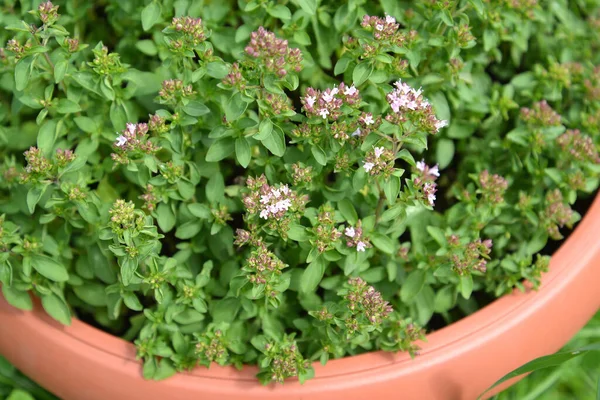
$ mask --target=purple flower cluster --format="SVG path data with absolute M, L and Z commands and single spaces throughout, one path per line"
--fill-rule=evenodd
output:
M 535 103 L 531 108 L 521 107 L 521 116 L 522 120 L 530 125 L 536 125 L 544 127 L 557 126 L 561 124 L 561 116 L 553 110 L 546 100 Z
M 451 261 L 455 272 L 460 275 L 467 275 L 474 271 L 485 273 L 487 268 L 487 260 L 491 251 L 492 245 L 492 240 L 488 239 L 483 241 L 479 239 L 469 243 L 463 248 L 459 249 L 460 243 L 458 238 L 456 235 L 452 235 L 448 241 L 450 246 L 460 250 L 460 254 L 453 254 L 451 257 Z
M 395 157 L 392 151 L 383 147 L 373 147 L 373 149 L 366 154 L 363 164 L 363 169 L 369 174 L 373 176 L 380 175 L 387 178 L 394 170 Z
M 289 210 L 293 211 L 297 211 L 304 206 L 306 199 L 297 195 L 294 191 L 284 184 L 280 184 L 275 186 L 269 186 L 264 175 L 256 178 L 248 178 L 246 183 L 251 192 L 245 196 L 242 200 L 247 210 L 253 214 L 258 214 L 260 218 L 266 220 L 270 219 L 279 220 L 283 218 Z
M 384 321 L 393 310 L 392 306 L 388 302 L 384 300 L 380 292 L 376 291 L 372 286 L 368 286 L 366 282 L 360 277 L 349 278 L 348 284 L 348 290 L 344 297 L 348 303 L 348 308 L 354 315 L 361 314 L 373 325 L 378 326 Z
M 555 190 L 548 192 L 545 199 L 545 208 L 541 214 L 541 219 L 546 226 L 546 229 L 550 237 L 556 240 L 559 240 L 563 238 L 562 234 L 558 230 L 565 226 L 570 227 L 573 219 L 573 211 L 569 205 L 563 199 L 563 195 L 559 189 L 555 189 Z
M 325 120 L 337 120 L 341 114 L 341 107 L 345 104 L 351 106 L 357 106 L 360 102 L 359 90 L 354 85 L 348 86 L 342 82 L 338 87 L 329 88 L 322 92 L 311 87 L 307 89 L 305 96 L 301 98 L 304 110 L 308 116 L 317 116 Z
M 112 159 L 116 162 L 122 164 L 128 164 L 130 155 L 145 154 L 152 154 L 159 150 L 159 147 L 158 147 L 148 140 L 147 131 L 148 133 L 148 125 L 145 123 L 127 123 L 126 128 L 116 139 L 113 145 L 116 152 L 111 154 Z
M 590 136 L 583 134 L 578 130 L 568 130 L 557 138 L 557 143 L 565 153 L 575 160 L 596 163 L 600 163 L 599 155 L 592 138 Z
M 362 27 L 373 32 L 373 37 L 377 40 L 389 40 L 399 45 L 404 44 L 403 35 L 398 34 L 399 25 L 394 17 L 387 15 L 383 18 L 375 16 L 371 16 L 365 15 L 361 23 Z
M 427 201 L 429 205 L 433 207 L 435 204 L 437 188 L 436 180 L 440 176 L 438 164 L 430 168 L 423 160 L 416 163 L 417 176 L 414 178 L 413 182 L 416 187 L 421 189 L 424 197 Z
M 287 40 L 277 38 L 276 35 L 260 26 L 257 31 L 251 33 L 251 38 L 245 50 L 248 55 L 256 59 L 259 59 L 268 71 L 272 72 L 281 77 L 285 76 L 290 71 L 298 72 L 302 69 L 301 65 L 303 57 L 299 48 L 289 48 Z
M 422 89 L 416 90 L 400 80 L 395 83 L 396 88 L 386 96 L 393 113 L 385 117 L 390 123 L 400 124 L 406 121 L 409 115 L 418 117 L 418 121 L 423 128 L 434 134 L 447 125 L 447 121 L 443 120 L 439 120 L 436 116 L 432 106 L 422 95 Z
M 504 200 L 504 194 L 508 187 L 508 183 L 506 179 L 499 175 L 495 174 L 490 174 L 486 169 L 480 173 L 478 178 L 482 193 L 483 199 L 493 204 L 501 204 Z
M 172 22 L 171 27 L 177 31 L 183 33 L 185 38 L 189 45 L 194 47 L 206 40 L 206 35 L 200 18 L 194 18 L 188 16 L 184 17 L 179 17 L 173 18 Z
M 347 247 L 355 247 L 358 252 L 364 252 L 367 248 L 371 248 L 372 246 L 368 238 L 363 235 L 363 230 L 361 226 L 361 221 L 359 220 L 355 226 L 350 226 L 346 227 L 344 231 L 344 235 L 346 242 Z

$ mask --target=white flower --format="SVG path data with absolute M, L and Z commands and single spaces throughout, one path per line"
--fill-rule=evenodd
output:
M 444 120 L 438 120 L 435 124 L 436 132 L 440 130 L 442 128 L 447 126 L 448 125 L 448 121 Z
M 339 89 L 336 87 L 334 87 L 334 88 L 328 91 L 324 92 L 322 96 L 323 100 L 327 103 L 329 103 L 332 101 L 333 101 L 335 95 L 339 93 Z
M 368 126 L 374 124 L 374 122 L 373 118 L 371 114 L 367 114 L 363 119 L 363 122 Z
M 282 193 L 283 192 L 286 195 L 288 195 L 290 191 L 289 187 L 286 185 L 282 185 L 280 189 Z
M 353 227 L 349 227 L 345 229 L 345 235 L 351 238 L 353 238 L 354 237 L 356 233 L 354 228 Z
M 267 194 L 268 195 L 262 195 L 260 201 L 263 204 L 265 204 L 269 202 L 271 198 L 271 196 Z
M 136 124 L 132 123 L 127 123 L 126 126 L 127 131 L 132 134 L 135 133 L 136 128 Z
M 430 168 L 429 170 L 429 174 L 435 176 L 435 177 L 439 177 L 440 176 L 439 167 L 437 163 L 435 166 Z
M 365 164 L 364 162 L 363 168 L 364 168 L 366 172 L 370 172 L 375 165 L 373 164 L 375 163 L 367 162 Z
M 312 108 L 316 100 L 317 99 L 313 96 L 306 96 L 305 100 L 307 104 L 310 108 Z
M 351 96 L 358 92 L 358 91 L 354 85 L 353 85 L 349 87 L 346 87 L 344 91 L 344 95 L 348 95 Z
M 378 31 L 383 31 L 384 27 L 382 24 L 378 24 L 377 23 L 376 28 Z
M 378 158 L 384 153 L 385 149 L 384 147 L 375 147 L 374 150 L 375 157 Z
M 275 198 L 277 198 L 281 197 L 281 191 L 278 189 L 274 189 L 273 188 L 272 193 Z
M 360 136 L 361 135 L 361 131 L 360 128 L 357 128 L 352 134 L 351 136 L 356 137 L 356 136 Z
M 128 141 L 126 137 L 122 135 L 119 135 L 116 139 L 116 146 L 120 147 L 124 146 L 127 142 Z
M 260 213 L 260 217 L 264 219 L 268 219 L 269 213 L 270 212 L 266 209 L 263 209 Z
M 435 206 L 434 205 L 436 199 L 436 195 L 433 193 L 429 193 L 427 197 L 428 201 L 429 202 L 431 206 Z
M 386 23 L 390 24 L 394 24 L 396 23 L 396 19 L 393 17 L 389 15 L 388 16 L 387 14 L 385 19 Z
M 416 167 L 419 171 L 424 172 L 426 167 L 424 160 L 423 160 L 416 162 Z
M 366 244 L 362 241 L 359 241 L 356 246 L 357 251 L 360 252 L 364 252 L 366 248 Z
M 330 113 L 329 110 L 328 110 L 324 108 L 322 109 L 320 109 L 318 113 L 322 116 L 323 120 L 324 118 L 325 120 Z
M 339 93 L 339 89 L 338 88 L 334 86 L 332 90 L 331 88 L 331 95 L 335 95 Z

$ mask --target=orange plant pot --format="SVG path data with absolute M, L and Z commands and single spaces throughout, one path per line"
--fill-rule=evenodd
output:
M 64 327 L 50 319 L 39 306 L 32 312 L 19 312 L 0 299 L 0 352 L 12 363 L 37 382 L 65 400 L 112 400 L 159 399 L 180 400 L 293 399 L 330 400 L 334 399 L 473 400 L 503 375 L 537 357 L 555 352 L 573 336 L 600 307 L 600 292 L 597 288 L 600 277 L 600 197 L 598 196 L 582 221 L 570 237 L 553 256 L 549 272 L 543 277 L 541 290 L 507 295 L 460 321 L 429 335 L 420 355 L 414 359 L 403 353 L 396 354 L 377 352 L 331 361 L 325 366 L 315 363 L 316 377 L 301 386 L 296 380 L 275 386 L 261 386 L 255 378 L 256 368 L 248 367 L 239 372 L 231 367 L 198 368 L 190 373 L 182 373 L 161 382 L 144 380 L 141 374 L 141 365 L 135 358 L 134 345 L 76 320 L 70 327 Z

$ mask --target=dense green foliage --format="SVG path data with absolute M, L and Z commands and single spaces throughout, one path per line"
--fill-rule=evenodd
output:
M 68 325 L 74 314 L 135 342 L 147 378 L 160 379 L 198 364 L 259 364 L 262 383 L 298 375 L 301 381 L 313 375 L 310 363 L 378 349 L 415 353 L 432 318 L 448 324 L 480 307 L 481 300 L 522 288 L 524 279 L 536 286 L 550 259 L 538 253 L 581 218 L 571 207 L 580 193 L 593 193 L 598 185 L 600 67 L 596 68 L 600 25 L 594 1 L 380 1 L 153 1 L 51 2 L 5 0 L 0 5 L 0 45 L 0 155 L 0 277 L 4 298 L 15 307 L 31 309 L 30 291 L 37 295 L 48 314 Z

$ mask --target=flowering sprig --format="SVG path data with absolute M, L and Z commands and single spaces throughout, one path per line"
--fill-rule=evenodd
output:
M 369 174 L 373 176 L 381 176 L 385 178 L 389 177 L 394 171 L 394 167 L 395 157 L 392 151 L 382 146 L 380 147 L 373 147 L 373 149 L 367 153 L 363 161 L 363 169 Z
M 302 54 L 298 48 L 289 48 L 287 40 L 277 38 L 273 33 L 260 26 L 257 31 L 251 33 L 250 41 L 245 49 L 246 54 L 256 60 L 268 71 L 280 77 L 286 76 L 290 71 L 297 72 L 301 71 L 302 67 Z
M 563 237 L 559 230 L 561 228 L 565 226 L 571 227 L 574 221 L 576 215 L 569 205 L 563 199 L 563 195 L 558 188 L 547 193 L 545 199 L 545 207 L 540 214 L 540 219 L 543 223 L 549 236 L 554 239 L 557 240 Z
M 362 227 L 362 222 L 359 220 L 355 226 L 349 226 L 344 229 L 344 233 L 343 235 L 346 241 L 346 247 L 355 247 L 357 252 L 365 252 L 367 248 L 371 248 L 372 246 L 368 237 L 365 236 Z
M 435 182 L 440 175 L 438 165 L 432 167 L 428 166 L 423 160 L 416 163 L 416 169 L 417 173 L 413 180 L 414 187 L 421 191 L 422 194 L 428 205 L 432 207 L 435 205 L 437 188 L 437 183 Z
M 250 191 L 243 199 L 243 203 L 247 211 L 252 215 L 256 215 L 263 220 L 283 220 L 288 213 L 295 213 L 301 210 L 306 202 L 306 198 L 299 195 L 285 184 L 280 184 L 272 186 L 267 183 L 266 177 L 264 175 L 254 178 L 247 178 L 246 185 Z
M 111 154 L 112 159 L 119 164 L 126 164 L 130 163 L 132 159 L 136 159 L 145 155 L 149 155 L 153 154 L 159 150 L 159 147 L 151 142 L 147 134 L 148 132 L 148 125 L 145 123 L 127 123 L 126 127 L 116 139 L 112 146 L 115 151 L 116 152 Z
M 348 86 L 342 82 L 338 87 L 328 88 L 324 91 L 320 91 L 310 87 L 306 91 L 305 96 L 300 99 L 304 109 L 308 117 L 318 117 L 324 120 L 336 121 L 342 114 L 342 106 L 347 105 L 351 107 L 357 107 L 360 103 L 360 98 L 359 91 L 354 85 Z
M 335 210 L 328 204 L 320 207 L 316 225 L 312 229 L 314 237 L 313 245 L 315 246 L 320 253 L 327 251 L 334 248 L 335 244 L 342 234 L 335 226 L 334 216 Z
M 283 383 L 285 379 L 292 377 L 298 377 L 301 382 L 315 375 L 309 360 L 304 359 L 298 348 L 298 346 L 292 335 L 286 335 L 280 341 L 272 342 L 260 337 L 254 338 L 253 343 L 258 350 L 263 353 L 259 361 L 261 368 L 258 377 L 263 384 L 267 384 L 272 382 Z
M 430 103 L 423 97 L 421 89 L 415 89 L 400 80 L 395 83 L 395 89 L 388 93 L 386 97 L 389 104 L 393 112 L 386 116 L 386 120 L 394 124 L 401 125 L 408 121 L 425 131 L 434 134 L 447 125 L 447 121 L 438 119 Z

